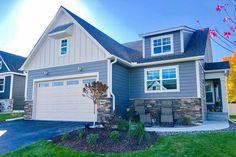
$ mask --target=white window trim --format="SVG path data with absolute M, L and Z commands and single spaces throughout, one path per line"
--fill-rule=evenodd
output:
M 1 70 L 3 66 L 3 62 L 1 60 L 0 62 L 0 70 Z
M 151 38 L 151 56 L 159 56 L 163 55 L 172 54 L 174 53 L 173 38 L 173 34 L 169 34 L 171 35 L 165 35 Z M 154 54 L 154 40 L 165 38 L 169 38 L 168 37 L 170 38 L 170 42 L 171 50 L 172 51 L 168 52 L 163 53 L 163 52 L 159 54 Z
M 206 104 L 215 104 L 215 99 L 214 86 L 212 81 L 209 81 L 211 87 L 211 91 L 206 91 L 206 93 L 212 93 L 212 97 L 213 99 L 212 100 L 214 101 L 210 102 L 207 102 L 207 98 L 206 100 Z
M 0 79 L 3 79 L 3 89 L 4 90 L 0 91 L 0 93 L 4 93 L 5 91 L 5 77 L 0 77 Z
M 67 38 L 62 38 L 61 40 L 60 38 L 59 48 L 59 52 L 60 56 L 67 56 L 69 52 L 69 39 Z M 62 40 L 67 40 L 67 50 L 66 54 L 62 54 L 61 51 L 61 44 Z
M 145 93 L 161 93 L 176 92 L 180 92 L 179 77 L 179 66 L 177 65 L 173 65 L 175 66 L 165 66 L 161 67 L 149 68 L 144 69 L 144 89 Z M 161 89 L 158 91 L 148 91 L 147 88 L 147 71 L 154 70 L 160 70 L 160 78 L 161 82 L 163 80 L 162 77 L 162 69 L 169 69 L 171 68 L 175 68 L 176 70 L 176 75 L 177 85 L 177 89 L 169 90 L 163 90 L 161 85 Z

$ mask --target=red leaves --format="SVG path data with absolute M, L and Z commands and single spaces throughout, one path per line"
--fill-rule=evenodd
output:
M 219 12 L 222 10 L 222 6 L 218 5 L 216 7 L 216 11 L 220 11 Z
M 225 38 L 229 39 L 231 34 L 230 32 L 224 32 L 224 34 Z
M 210 28 L 208 35 L 210 38 L 218 36 L 217 35 L 217 34 L 215 30 L 211 29 Z
M 235 32 L 235 27 L 230 27 L 230 31 L 233 32 Z
M 229 17 L 225 17 L 223 20 L 223 22 L 228 22 L 232 19 Z

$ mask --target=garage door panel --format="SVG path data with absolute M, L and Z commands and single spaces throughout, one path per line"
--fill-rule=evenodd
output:
M 84 79 L 88 80 L 92 78 L 84 78 L 82 79 L 78 78 L 79 81 L 73 81 L 69 81 L 70 85 L 67 85 L 67 81 L 70 79 L 64 80 L 58 80 L 55 82 L 64 82 L 59 84 L 63 86 L 53 86 L 54 83 L 54 85 L 58 85 L 57 83 L 47 82 L 46 84 L 42 82 L 43 86 L 38 85 L 37 87 L 36 114 L 36 119 L 41 120 L 52 120 L 75 121 L 93 121 L 93 117 L 94 117 L 93 113 L 94 107 L 92 100 L 86 97 L 82 96 L 82 92 L 84 85 L 82 83 Z M 79 82 L 79 84 L 74 84 L 72 83 L 77 83 Z

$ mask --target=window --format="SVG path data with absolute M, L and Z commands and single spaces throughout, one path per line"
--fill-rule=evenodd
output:
M 2 69 L 2 61 L 0 61 L 0 69 Z
M 68 80 L 67 83 L 67 85 L 78 85 L 79 84 L 79 80 Z
M 60 81 L 58 82 L 52 82 L 52 86 L 63 86 L 64 83 Z
M 94 78 L 90 79 L 86 79 L 82 81 L 84 85 L 85 84 L 91 83 L 97 80 Z
M 152 54 L 153 56 L 158 55 L 173 53 L 173 36 L 171 35 L 167 35 L 169 36 L 164 36 L 153 38 L 152 39 L 151 46 L 152 50 Z
M 60 43 L 60 53 L 62 56 L 67 54 L 68 50 L 68 40 L 66 39 L 62 39 Z
M 207 104 L 214 104 L 215 103 L 214 100 L 214 95 L 213 82 L 211 81 L 206 81 L 205 90 L 206 88 L 206 100 Z
M 178 81 L 178 69 L 175 65 L 175 67 L 158 68 L 146 69 L 145 72 L 145 92 L 158 92 L 173 91 L 177 91 L 179 90 Z
M 39 83 L 39 86 L 40 88 L 49 87 L 49 83 Z
M 5 86 L 5 79 L 4 78 L 0 78 L 0 92 L 4 92 Z

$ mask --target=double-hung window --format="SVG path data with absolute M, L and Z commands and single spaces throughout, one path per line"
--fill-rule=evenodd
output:
M 61 39 L 60 44 L 60 52 L 61 56 L 66 55 L 68 52 L 68 39 Z
M 4 78 L 0 78 L 0 92 L 4 92 L 5 86 L 5 79 Z
M 145 91 L 146 93 L 150 92 L 154 92 L 177 91 L 179 90 L 179 86 L 178 81 L 179 80 L 178 75 L 178 67 L 176 66 L 172 66 L 174 67 L 157 68 L 145 69 Z
M 165 35 L 167 36 L 163 36 L 152 38 L 151 41 L 151 48 L 152 56 L 160 55 L 164 54 L 168 54 L 173 53 L 173 35 Z

